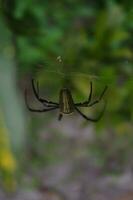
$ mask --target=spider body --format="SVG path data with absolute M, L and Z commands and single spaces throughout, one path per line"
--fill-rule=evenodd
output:
M 59 100 L 60 113 L 65 114 L 70 114 L 74 112 L 75 108 L 74 109 L 74 104 L 72 96 L 70 90 L 66 88 L 63 88 L 62 90 L 61 88 Z
M 98 116 L 94 118 L 89 117 L 85 115 L 85 114 L 81 112 L 80 108 L 85 107 L 87 108 L 92 106 L 100 102 L 105 93 L 107 89 L 107 86 L 105 86 L 105 87 L 101 94 L 99 98 L 93 101 L 92 100 L 92 82 L 90 82 L 90 91 L 89 96 L 87 100 L 81 103 L 74 103 L 73 98 L 71 94 L 71 92 L 68 88 L 64 88 L 60 90 L 59 99 L 59 103 L 55 102 L 49 101 L 40 97 L 39 92 L 39 86 L 38 82 L 35 88 L 35 84 L 33 78 L 32 81 L 32 88 L 35 96 L 38 101 L 42 104 L 44 108 L 42 109 L 35 109 L 31 108 L 28 104 L 27 97 L 27 91 L 25 91 L 25 101 L 28 109 L 32 112 L 38 112 L 40 113 L 54 110 L 59 109 L 59 115 L 58 120 L 61 120 L 63 116 L 63 114 L 70 114 L 74 112 L 75 111 L 79 113 L 82 117 L 89 121 L 95 122 L 99 121 L 103 114 L 105 109 L 105 103 L 102 110 Z

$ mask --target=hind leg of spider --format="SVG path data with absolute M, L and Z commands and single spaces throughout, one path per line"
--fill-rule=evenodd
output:
M 37 91 L 35 87 L 34 79 L 32 79 L 32 88 L 35 95 L 35 96 L 39 102 L 40 102 L 44 105 L 50 107 L 52 107 L 56 105 L 60 105 L 58 103 L 50 101 L 48 101 L 44 99 L 40 98 L 39 93 L 39 84 L 37 81 Z
M 105 109 L 106 106 L 104 104 L 104 107 L 100 114 L 99 113 L 98 117 L 94 118 L 91 118 L 82 113 L 77 107 L 75 107 L 76 111 L 84 118 L 89 121 L 94 122 L 98 122 L 100 120 L 104 113 Z
M 28 104 L 27 106 L 28 110 L 32 112 L 39 112 L 40 113 L 49 111 L 57 109 L 59 107 L 48 108 L 50 109 L 41 109 L 43 110 L 39 109 L 34 109 L 30 107 L 29 106 Z
M 49 111 L 57 109 L 59 107 L 55 107 L 47 109 L 41 109 L 43 110 L 39 109 L 35 109 L 31 108 L 28 106 L 28 110 L 32 112 L 40 112 L 40 113 Z
M 81 107 L 90 107 L 100 102 L 104 95 L 108 87 L 106 85 L 103 91 L 98 99 L 89 104 L 87 102 L 83 102 L 83 103 L 76 105 L 78 104 L 75 104 L 76 106 Z
M 29 111 L 34 112 L 45 112 L 53 110 L 58 108 L 58 106 L 48 107 L 48 109 L 34 109 L 29 106 L 27 98 L 27 93 L 25 90 L 25 102 L 27 107 Z

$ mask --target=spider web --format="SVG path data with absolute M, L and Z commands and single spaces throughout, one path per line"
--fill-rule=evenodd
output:
M 84 88 L 91 81 L 97 84 L 97 83 L 101 85 L 112 85 L 117 83 L 115 82 L 122 84 L 126 81 L 128 81 L 128 84 L 132 84 L 133 80 L 133 69 L 132 62 L 127 59 L 115 61 L 116 60 L 112 60 L 108 63 L 104 63 L 100 61 L 87 61 L 85 64 L 83 60 L 81 63 L 76 63 L 76 61 L 72 62 L 72 60 L 68 61 L 70 60 L 65 59 L 60 56 L 56 57 L 48 59 L 50 60 L 44 58 L 43 62 L 39 63 L 34 66 L 34 69 L 33 66 L 31 72 L 29 75 L 33 78 L 37 80 L 43 85 L 43 84 L 49 88 L 60 87 L 65 87 L 70 85 L 70 87 L 76 85 L 79 87 Z M 124 73 L 118 70 L 118 69 L 122 69 L 122 66 L 124 69 Z M 127 73 L 125 73 L 125 68 L 127 71 Z
M 37 77 L 41 74 L 43 74 L 44 77 L 51 78 L 55 77 L 61 79 L 66 79 L 68 80 L 73 78 L 78 79 L 92 81 L 94 80 L 99 81 L 105 83 L 111 83 L 112 80 L 115 75 L 116 77 L 116 74 L 113 74 L 113 71 L 105 70 L 105 73 L 102 74 L 98 73 L 100 70 L 96 70 L 99 67 L 99 69 L 103 67 L 103 63 L 90 62 L 85 64 L 85 66 L 81 69 L 82 68 L 73 67 L 71 63 L 67 62 L 64 60 L 62 60 L 61 56 L 59 56 L 53 61 L 48 61 L 44 59 L 44 62 L 40 64 L 37 65 L 34 69 L 34 73 Z M 123 65 L 124 68 L 126 68 L 126 65 L 133 65 L 127 60 L 122 61 L 120 62 L 116 62 L 118 63 L 112 62 L 111 65 Z M 128 77 L 131 81 L 133 77 L 133 75 L 132 73 L 128 73 Z M 109 64 L 105 64 L 104 62 L 104 69 L 106 65 L 106 69 L 109 67 L 110 63 Z M 91 72 L 94 66 L 95 71 L 94 69 L 93 72 L 92 72 Z M 118 76 L 117 78 L 119 78 L 119 73 Z M 94 71 L 96 72 L 95 74 Z M 98 67 L 96 67 L 97 65 Z

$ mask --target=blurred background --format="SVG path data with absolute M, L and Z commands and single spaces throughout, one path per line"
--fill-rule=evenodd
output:
M 2 0 L 0 3 L 0 200 L 69 200 L 133 200 L 133 194 L 133 78 L 133 0 L 97 0 L 93 1 L 77 0 L 47 1 L 37 0 Z M 31 83 L 31 77 L 39 82 L 39 89 L 42 97 L 49 100 L 59 102 L 59 92 L 64 85 L 71 90 L 74 102 L 84 102 L 88 97 L 90 89 L 90 80 L 93 84 L 93 100 L 98 99 L 106 84 L 108 89 L 100 103 L 90 108 L 86 108 L 82 110 L 87 116 L 96 117 L 103 108 L 104 100 L 108 103 L 104 114 L 101 120 L 97 123 L 93 123 L 85 120 L 77 113 L 70 115 L 64 116 L 62 120 L 58 121 L 58 110 L 44 113 L 30 113 L 26 107 L 24 94 L 25 88 L 27 91 L 29 104 L 34 108 L 42 108 L 40 104 L 36 99 L 33 93 Z M 60 55 L 62 58 L 62 62 L 57 62 Z

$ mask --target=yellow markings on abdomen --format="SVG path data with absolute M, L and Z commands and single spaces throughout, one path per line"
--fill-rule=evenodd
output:
M 60 96 L 60 111 L 65 114 L 69 114 L 73 113 L 74 110 L 74 106 L 72 97 L 70 91 L 67 89 L 63 89 L 62 91 L 61 89 Z

